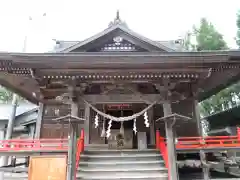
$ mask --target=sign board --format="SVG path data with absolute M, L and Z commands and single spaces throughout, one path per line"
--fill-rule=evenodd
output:
M 66 175 L 67 161 L 67 157 L 65 156 L 33 156 L 35 157 L 31 157 L 30 162 L 28 174 L 28 180 L 66 180 Z
M 107 110 L 130 110 L 132 107 L 132 105 L 130 104 L 107 104 L 106 107 Z

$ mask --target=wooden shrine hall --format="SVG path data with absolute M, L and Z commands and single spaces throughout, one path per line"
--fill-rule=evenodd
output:
M 199 102 L 213 95 L 240 79 L 240 51 L 213 51 L 185 52 L 180 41 L 154 41 L 142 36 L 131 30 L 125 22 L 120 19 L 119 14 L 115 18 L 105 30 L 83 41 L 57 41 L 54 51 L 47 53 L 0 53 L 1 84 L 30 101 L 39 105 L 38 119 L 36 123 L 35 138 L 68 138 L 69 124 L 53 121 L 54 119 L 70 115 L 84 119 L 78 126 L 78 135 L 83 128 L 85 133 L 84 139 L 86 147 L 117 149 L 116 136 L 123 134 L 123 149 L 143 149 L 155 147 L 157 129 L 163 137 L 169 137 L 168 146 L 168 154 L 174 159 L 174 137 L 202 136 L 199 112 L 197 106 Z

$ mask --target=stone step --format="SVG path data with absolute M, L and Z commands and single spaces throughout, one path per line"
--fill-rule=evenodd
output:
M 162 157 L 162 155 L 160 153 L 154 152 L 136 153 L 129 153 L 131 154 L 123 152 L 115 153 L 109 152 L 111 153 L 105 153 L 91 154 L 91 152 L 86 152 L 82 154 L 81 153 L 80 157 L 84 157 L 97 158 L 101 158 L 118 157 L 137 157 L 135 158 L 140 157 L 154 157 L 152 156 Z
M 163 178 L 167 177 L 167 175 L 166 173 L 162 173 L 147 171 L 145 172 L 111 172 L 105 173 L 107 172 L 95 173 L 87 173 L 83 172 L 77 173 L 77 179 L 89 179 L 87 180 L 93 179 L 97 179 L 101 180 L 106 179 L 106 180 L 115 179 L 133 179 L 150 178 Z M 28 174 L 26 173 L 12 173 L 10 174 L 4 174 L 4 180 L 26 180 L 28 179 Z
M 113 167 L 114 166 L 106 165 L 101 165 L 102 168 L 105 168 L 110 170 L 112 169 L 116 169 L 117 167 L 117 169 L 121 168 L 123 170 L 130 168 L 134 168 L 135 167 L 137 169 L 151 168 L 155 169 L 160 168 L 164 168 L 166 167 L 155 164 L 155 165 L 152 164 L 148 166 L 146 164 L 144 165 L 126 165 L 122 164 L 124 165 L 117 165 Z M 77 169 L 81 170 L 79 169 L 87 167 L 90 168 L 97 168 L 98 166 L 91 165 L 89 166 L 82 166 Z
M 153 160 L 151 161 L 87 161 L 89 162 L 84 161 L 80 161 L 79 165 L 112 165 L 110 166 L 115 165 L 141 165 L 139 164 L 144 165 L 155 164 L 159 164 L 159 165 L 165 162 L 161 161 L 162 160 Z
M 142 167 L 136 166 L 124 166 L 126 167 L 122 166 L 118 167 L 114 166 L 110 168 L 104 168 L 100 166 L 97 166 L 93 168 L 89 167 L 80 167 L 79 166 L 78 171 L 83 172 L 88 172 L 90 173 L 95 172 L 93 173 L 98 172 L 107 172 L 105 173 L 112 172 L 129 172 L 129 171 L 133 172 L 148 171 L 165 172 L 168 170 L 164 167 L 157 166 L 153 167 L 149 166 Z
M 127 178 L 128 177 L 124 178 L 122 177 L 118 178 L 116 177 L 115 179 L 113 178 L 98 179 L 87 178 L 85 179 L 81 178 L 77 178 L 77 180 L 118 180 L 116 179 L 123 180 L 132 180 L 136 178 Z M 166 177 L 159 178 L 159 177 L 148 178 L 144 177 L 145 178 L 137 178 L 139 180 L 147 180 L 145 179 L 150 180 L 168 180 L 168 178 Z
M 100 180 L 107 179 L 132 179 L 147 178 L 145 179 L 152 178 L 159 178 L 159 179 L 163 178 L 167 178 L 167 173 L 158 172 L 146 171 L 144 172 L 108 172 L 88 173 L 81 172 L 79 177 L 83 179 L 102 179 Z
M 131 150 L 133 149 L 125 150 L 110 150 L 100 149 L 98 150 L 90 150 L 84 151 L 84 153 L 82 154 L 89 155 L 122 155 L 120 154 L 124 155 L 128 155 L 145 154 L 160 154 L 160 152 L 154 149 L 140 150 L 142 151 L 136 150 Z
M 102 158 L 100 157 L 96 158 L 98 157 L 93 158 L 89 157 L 80 158 L 80 161 L 85 162 L 100 162 L 98 163 L 105 162 L 114 162 L 118 161 L 116 162 L 137 161 L 135 160 L 140 161 L 156 161 L 163 162 L 163 158 L 162 160 L 161 156 L 152 156 L 146 157 L 148 156 L 144 157 L 145 156 L 140 157 L 132 156 L 133 157 L 127 156 L 120 156 L 116 157 L 106 157 Z
M 117 162 L 107 162 L 103 163 L 93 162 L 80 162 L 79 168 L 86 168 L 84 167 L 93 168 L 98 168 L 100 167 L 105 169 L 122 168 L 120 169 L 137 168 L 135 169 L 144 168 L 165 168 L 165 166 L 163 162 L 161 163 L 158 161 L 147 161 L 149 162 L 143 161 L 137 161 L 131 162 L 133 161 L 127 162 L 129 161 L 123 162 L 119 162 L 115 161 Z

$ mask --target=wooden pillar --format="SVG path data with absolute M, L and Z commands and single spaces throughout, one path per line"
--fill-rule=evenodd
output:
M 199 109 L 198 102 L 195 98 L 194 100 L 193 107 L 193 117 L 196 121 L 198 132 L 199 136 L 203 136 L 203 131 L 200 117 L 200 113 Z M 203 177 L 204 180 L 208 180 L 210 176 L 209 170 L 209 166 L 208 168 L 206 160 L 206 155 L 204 151 L 201 150 L 200 153 L 200 159 L 202 163 Z
M 7 140 L 12 138 L 12 134 L 14 125 L 15 115 L 16 117 L 17 103 L 17 96 L 18 95 L 14 94 L 12 102 L 12 109 L 8 122 L 6 134 L 5 139 Z
M 14 126 L 14 122 L 16 114 L 17 106 L 17 95 L 15 94 L 13 95 L 12 106 L 12 110 L 9 118 L 6 132 L 5 139 L 6 140 L 8 140 L 12 138 L 12 135 Z M 7 164 L 8 166 L 9 158 L 8 156 L 4 156 L 3 159 L 3 163 L 6 167 Z
M 30 124 L 32 125 L 29 125 L 28 130 L 29 128 L 29 138 L 33 139 L 35 135 L 35 130 L 36 126 L 34 124 Z
M 5 136 L 5 128 L 3 127 L 1 127 L 0 132 L 0 140 L 4 140 L 5 139 L 4 134 Z M 3 166 L 4 164 L 4 156 L 1 156 L 0 159 L 0 166 Z M 0 173 L 0 180 L 4 180 L 4 173 L 2 170 Z
M 155 143 L 155 130 L 156 132 L 155 127 L 155 120 L 153 115 L 154 111 L 153 107 L 148 110 L 148 115 L 150 122 L 150 143 L 151 145 L 155 145 L 156 141 Z
M 74 124 L 70 123 L 70 130 L 68 138 L 68 158 L 67 175 L 67 180 L 74 180 L 75 171 L 76 163 L 75 159 L 76 155 L 75 151 L 76 147 L 76 141 L 77 137 L 76 139 L 77 133 L 76 135 L 77 129 L 77 124 Z
M 84 130 L 85 134 L 84 139 L 85 145 L 88 145 L 90 142 L 90 136 L 89 138 L 90 134 L 90 130 L 89 132 L 90 124 L 90 108 L 88 104 L 86 103 L 85 103 L 84 118 L 85 119 L 84 126 Z
M 166 120 L 165 123 L 165 127 L 167 142 L 168 160 L 168 168 L 169 174 L 168 172 L 169 178 L 169 180 L 177 180 L 179 179 L 178 175 L 178 171 L 176 155 L 175 144 L 175 139 L 173 129 L 173 120 Z M 165 101 L 163 104 L 164 117 L 168 116 L 172 114 L 172 109 L 170 101 Z
M 41 130 L 43 118 L 45 109 L 45 105 L 43 103 L 39 103 L 38 115 L 36 123 L 35 132 L 34 138 L 39 139 L 41 134 Z

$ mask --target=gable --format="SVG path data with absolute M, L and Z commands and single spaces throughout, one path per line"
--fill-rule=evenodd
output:
M 110 39 L 104 44 L 100 44 L 99 46 L 93 47 L 91 48 L 93 49 L 89 49 L 88 52 L 136 52 L 134 51 L 140 52 L 144 52 L 148 50 L 146 49 L 145 49 L 138 45 L 134 44 L 130 42 L 126 39 L 125 39 L 120 36 L 115 36 L 114 38 Z
M 134 37 L 131 36 L 119 29 L 115 29 L 117 30 L 111 32 L 92 41 L 74 49 L 69 52 L 137 52 L 156 51 L 157 49 L 145 43 L 140 41 Z
M 110 23 L 109 27 L 103 31 L 85 40 L 80 42 L 61 50 L 60 52 L 68 53 L 69 52 L 100 52 L 104 51 L 119 52 L 130 51 L 147 52 L 145 51 L 152 52 L 165 52 L 174 51 L 174 49 L 168 47 L 158 42 L 154 41 L 151 40 L 136 33 L 128 28 L 125 22 L 122 22 L 119 17 L 119 13 L 118 12 L 117 16 L 114 21 Z M 115 41 L 118 40 L 121 39 L 120 43 Z

